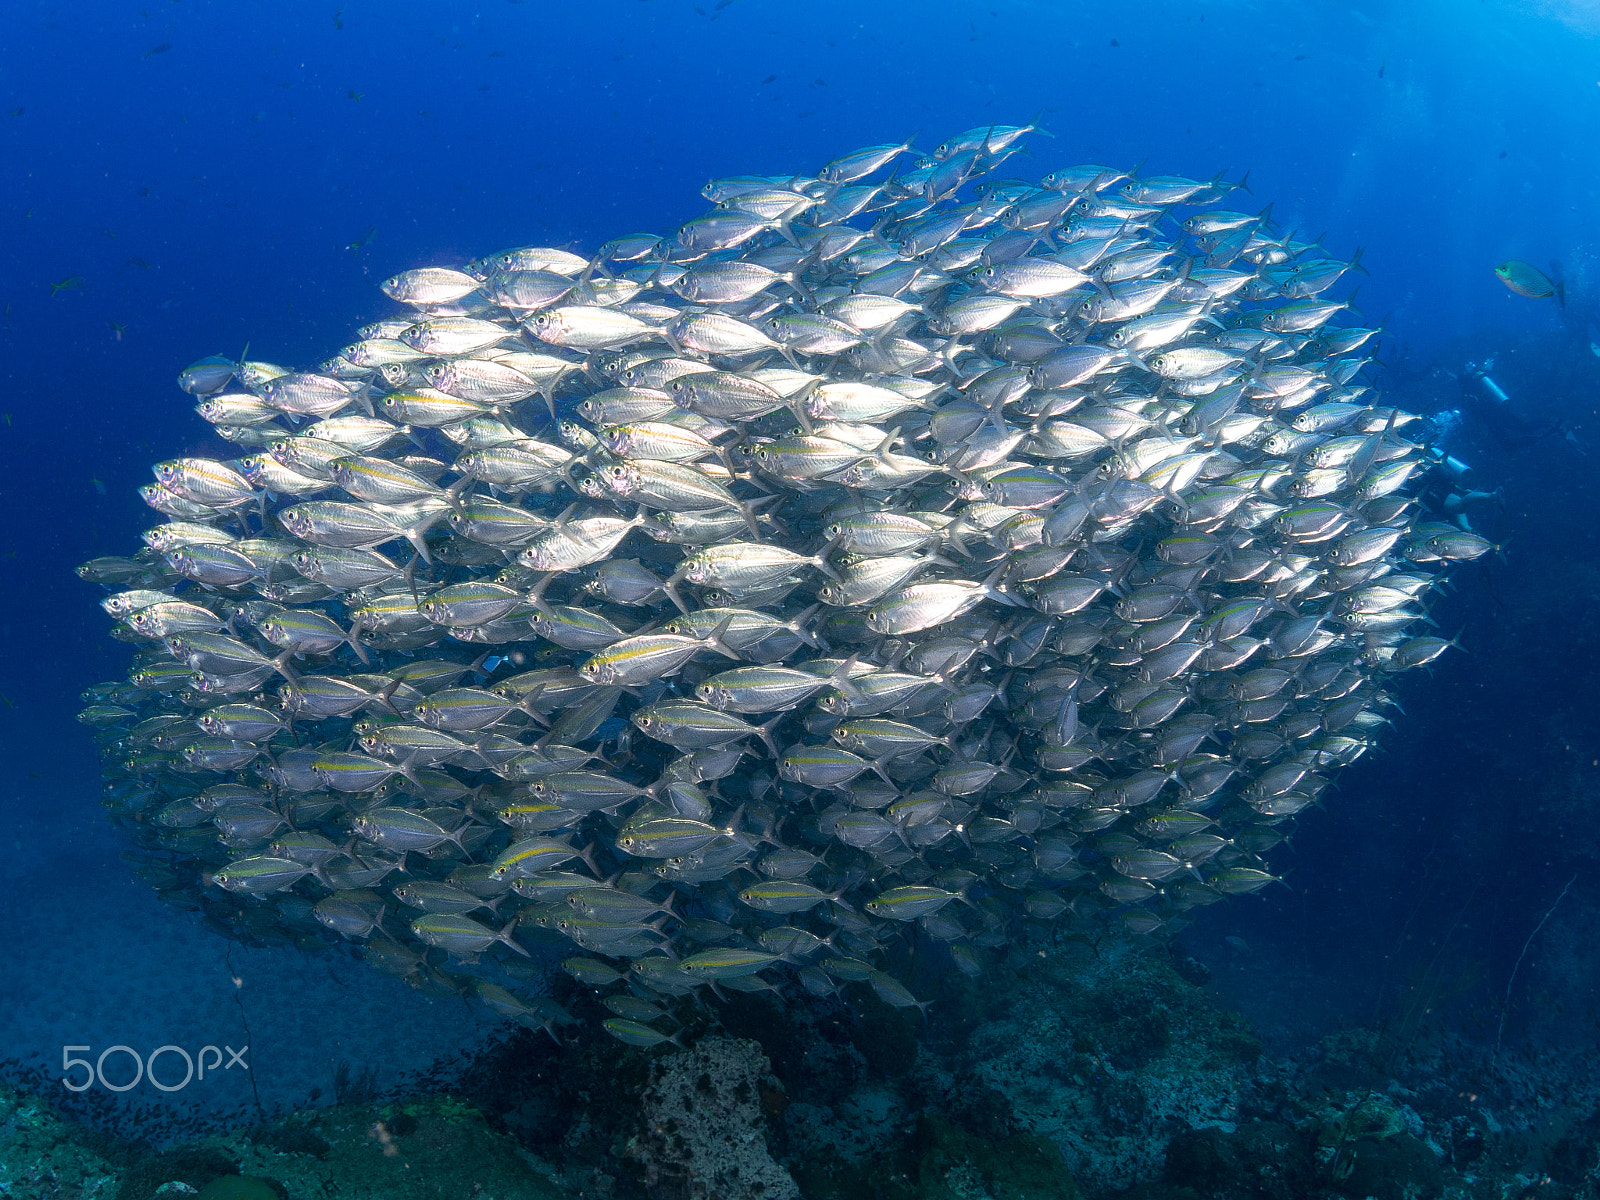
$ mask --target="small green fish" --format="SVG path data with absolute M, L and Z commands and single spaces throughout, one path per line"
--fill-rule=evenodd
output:
M 1556 297 L 1560 306 L 1565 308 L 1565 283 L 1552 281 L 1549 276 L 1525 261 L 1516 259 L 1509 259 L 1495 268 L 1495 274 L 1510 290 L 1525 297 L 1540 298 Z
M 666 1042 L 683 1049 L 679 1034 L 666 1035 L 641 1022 L 622 1017 L 613 1017 L 603 1021 L 602 1025 L 608 1033 L 627 1044 L 642 1048 L 651 1048 Z
M 711 980 L 732 978 L 751 975 L 772 964 L 781 961 L 781 956 L 757 951 L 734 948 L 703 951 L 683 959 L 679 965 L 681 971 L 694 978 Z
M 347 244 L 344 248 L 358 255 L 371 243 L 377 232 L 377 227 L 371 227 L 359 238 Z

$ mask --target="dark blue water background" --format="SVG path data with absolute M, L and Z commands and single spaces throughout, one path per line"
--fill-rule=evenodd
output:
M 1495 354 L 1501 379 L 1527 414 L 1593 428 L 1600 362 L 1587 348 L 1600 169 L 1600 22 L 1577 3 L 880 3 L 648 0 L 480 3 L 15 3 L 0 41 L 0 483 L 7 518 L 0 555 L 0 897 L 8 931 L 0 979 L 1 1053 L 52 1062 L 63 1042 L 214 1041 L 232 999 L 219 942 L 130 883 L 100 816 L 89 737 L 72 719 L 83 685 L 116 674 L 125 657 L 73 565 L 96 554 L 131 552 L 152 517 L 133 494 L 155 460 L 186 452 L 225 455 L 172 380 L 189 361 L 214 352 L 305 365 L 338 351 L 360 322 L 391 311 L 375 283 L 396 270 L 532 243 L 590 249 L 621 232 L 667 230 L 705 209 L 697 189 L 715 175 L 811 170 L 845 150 L 920 134 L 922 146 L 977 124 L 1038 119 L 1052 133 L 1012 166 L 1027 176 L 1084 160 L 1198 177 L 1251 172 L 1243 201 L 1343 255 L 1365 246 L 1359 308 L 1390 331 L 1383 353 L 1403 403 L 1451 406 L 1460 362 Z M 1584 808 L 1600 754 L 1595 707 L 1595 465 L 1559 437 L 1516 446 L 1480 422 L 1458 437 L 1482 487 L 1506 486 L 1506 510 L 1488 514 L 1509 561 L 1470 568 L 1437 616 L 1473 650 L 1400 687 L 1406 710 L 1383 758 L 1364 761 L 1275 857 L 1294 888 L 1208 910 L 1190 942 L 1271 1032 L 1306 1033 L 1391 1010 L 1406 984 L 1457 972 L 1481 1030 L 1526 935 L 1572 874 L 1580 882 L 1522 971 L 1541 997 L 1513 1010 L 1513 1032 L 1593 1038 L 1593 821 Z M 345 1000 L 307 1002 L 305 1060 L 362 1059 L 362 1022 L 405 1012 L 415 1037 L 383 1050 L 385 1069 L 424 1062 L 475 1022 L 378 983 L 344 980 Z M 1568 307 L 1512 296 L 1491 269 L 1516 255 L 1565 277 Z M 251 974 L 292 1012 L 301 966 L 265 955 Z

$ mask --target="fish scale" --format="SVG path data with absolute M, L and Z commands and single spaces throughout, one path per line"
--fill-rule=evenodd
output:
M 204 359 L 180 378 L 203 419 L 257 455 L 240 462 L 169 459 L 142 495 L 170 517 L 135 555 L 84 564 L 136 655 L 126 679 L 89 689 L 82 718 L 100 737 L 108 799 L 138 840 L 168 857 L 215 929 L 247 941 L 280 903 L 313 904 L 324 938 L 352 942 L 376 968 L 480 998 L 515 1019 L 537 1008 L 457 968 L 540 940 L 586 948 L 566 968 L 586 983 L 675 999 L 710 983 L 750 991 L 791 979 L 815 994 L 863 981 L 892 1006 L 919 1003 L 884 967 L 917 927 L 948 944 L 957 969 L 976 974 L 1024 920 L 1081 932 L 1158 933 L 1196 904 L 1265 887 L 1275 832 L 1377 739 L 1396 673 L 1434 661 L 1450 644 L 1415 630 L 1442 572 L 1493 547 L 1415 498 L 1426 442 L 1367 385 L 1347 304 L 1325 294 L 1353 266 L 1224 205 L 1234 185 L 1079 166 L 1053 170 L 1040 185 L 986 182 L 1034 127 L 990 125 L 959 135 L 913 166 L 909 144 L 866 147 L 805 175 L 721 179 L 705 191 L 720 207 L 668 234 L 619 237 L 593 256 L 533 246 L 390 276 L 382 290 L 412 311 L 367 326 L 323 369 Z M 606 1028 L 634 1046 L 666 1040 L 651 1001 L 612 994 Z M 314 851 L 315 865 L 240 840 L 281 816 Z M 495 927 L 461 915 L 481 897 L 495 901 Z

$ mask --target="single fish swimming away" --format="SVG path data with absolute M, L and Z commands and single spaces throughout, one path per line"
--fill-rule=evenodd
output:
M 904 945 L 967 974 L 1039 929 L 1160 937 L 1197 906 L 1273 883 L 1262 856 L 1389 723 L 1394 676 L 1444 651 L 1416 629 L 1447 566 L 1492 547 L 1408 493 L 1424 468 L 1425 423 L 1380 402 L 1348 304 L 1322 294 L 1351 266 L 1224 205 L 1236 185 L 1087 166 L 1055 170 L 1037 185 L 1009 177 L 1031 126 L 980 125 L 921 157 L 900 143 L 847 152 L 809 173 L 712 180 L 719 207 L 667 236 L 625 235 L 593 255 L 531 245 L 385 278 L 395 308 L 311 368 L 209 356 L 184 371 L 179 384 L 238 458 L 169 458 L 141 494 L 164 518 L 137 553 L 83 564 L 135 659 L 126 677 L 84 692 L 113 818 L 143 849 L 160 892 L 234 939 L 355 944 L 371 964 L 428 990 L 478 996 L 515 1020 L 536 1006 L 460 969 L 478 958 L 511 973 L 542 943 L 586 986 L 610 990 L 605 1028 L 635 1046 L 668 1039 L 655 1013 L 697 991 L 870 987 L 892 1005 L 920 1002 L 882 969 Z
M 1495 273 L 1508 288 L 1519 295 L 1534 298 L 1556 297 L 1561 308 L 1565 306 L 1565 295 L 1564 282 L 1554 281 L 1543 272 L 1523 260 L 1509 259 L 1495 268 Z

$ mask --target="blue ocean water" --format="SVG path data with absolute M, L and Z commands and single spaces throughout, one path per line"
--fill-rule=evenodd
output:
M 1594 223 L 1600 107 L 1600 17 L 1584 3 L 1170 4 L 680 2 L 248 5 L 152 0 L 144 7 L 15 3 L 0 50 L 0 476 L 11 514 L 0 600 L 0 749 L 5 767 L 0 899 L 11 918 L 0 986 L 0 1056 L 58 1068 L 63 1046 L 243 1044 L 242 1001 L 272 1103 L 298 1103 L 344 1060 L 396 1077 L 482 1039 L 489 1019 L 349 966 L 338 970 L 272 951 L 234 951 L 132 881 L 100 809 L 91 742 L 73 718 L 83 686 L 116 673 L 124 659 L 75 564 L 132 547 L 151 518 L 134 493 L 158 458 L 220 450 L 173 379 L 205 353 L 308 364 L 335 352 L 358 324 L 390 310 L 375 284 L 394 271 L 531 243 L 587 250 L 630 230 L 667 231 L 705 208 L 698 189 L 713 176 L 811 169 L 852 147 L 1036 117 L 1043 128 L 1019 174 L 1087 161 L 1197 177 L 1241 177 L 1278 223 L 1345 255 L 1364 247 L 1359 309 L 1384 327 L 1385 386 L 1406 407 L 1464 412 L 1451 446 L 1471 466 L 1473 486 L 1505 496 L 1480 522 L 1508 552 L 1466 570 L 1432 615 L 1469 650 L 1403 683 L 1397 726 L 1274 854 L 1291 887 L 1207 911 L 1187 938 L 1230 998 L 1286 1044 L 1381 1010 L 1448 971 L 1462 1029 L 1543 1043 L 1593 1047 L 1597 1008 L 1595 842 L 1586 800 L 1600 774 L 1596 688 L 1596 407 Z M 1491 268 L 1517 256 L 1564 280 L 1565 307 L 1510 294 Z M 1466 362 L 1490 361 L 1512 409 L 1461 391 Z M 198 1105 L 243 1106 L 242 1083 L 226 1074 Z M 1521 961 L 1525 940 L 1574 876 L 1572 892 Z M 1517 969 L 1510 1009 L 1499 994 Z

